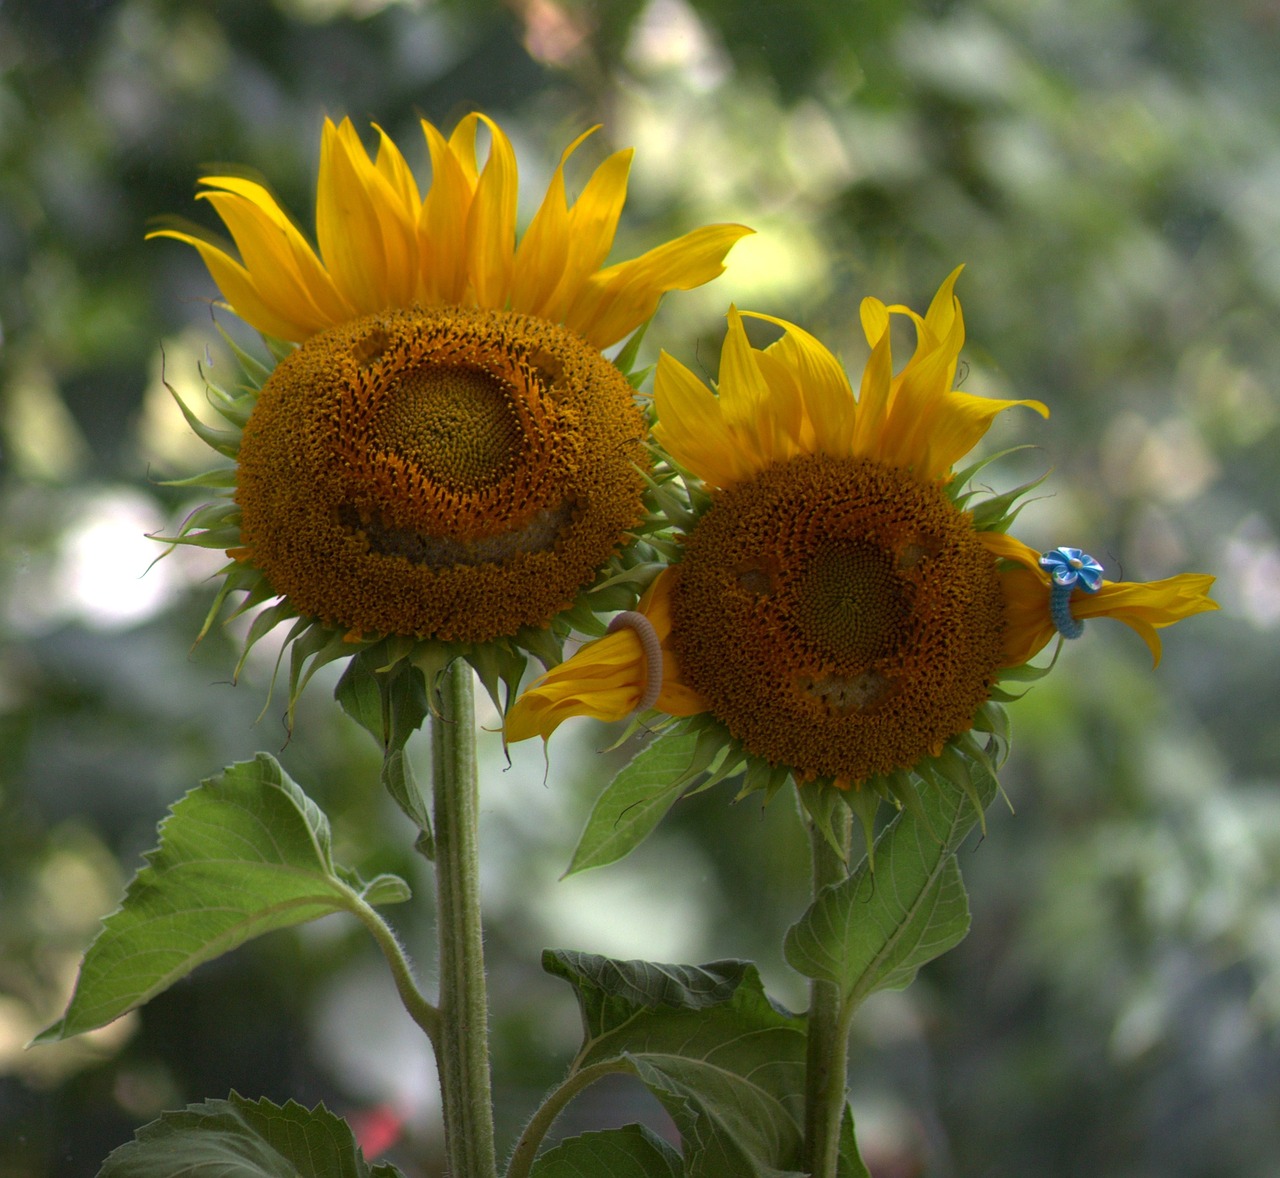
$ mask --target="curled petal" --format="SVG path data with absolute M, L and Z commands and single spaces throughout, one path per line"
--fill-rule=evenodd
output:
M 702 227 L 657 247 L 634 259 L 614 265 L 590 276 L 568 311 L 564 322 L 600 348 L 618 341 L 652 316 L 664 292 L 688 289 L 707 283 L 724 271 L 723 259 L 736 240 L 754 231 L 740 225 L 725 224 Z
M 573 716 L 588 716 L 607 721 L 619 721 L 632 713 L 643 700 L 648 679 L 648 660 L 641 637 L 630 627 L 623 627 L 585 645 L 567 661 L 549 670 L 521 694 L 506 717 L 505 737 L 510 743 L 540 735 L 544 740 L 565 720 Z M 674 716 L 693 715 L 706 709 L 706 701 L 681 682 L 678 663 L 667 642 L 671 630 L 670 589 L 678 570 L 668 568 L 658 577 L 639 603 L 638 612 L 647 618 L 662 646 L 661 689 L 653 706 Z
M 1162 650 L 1157 630 L 1199 613 L 1220 608 L 1208 595 L 1215 578 L 1209 575 L 1188 573 L 1148 583 L 1103 581 L 1095 593 L 1076 588 L 1070 598 L 1071 615 L 1078 621 L 1100 617 L 1112 617 L 1135 629 L 1153 654 L 1154 666 L 1159 664 Z M 1051 614 L 1052 575 L 1040 565 L 1041 554 L 1013 537 L 997 532 L 980 532 L 979 538 L 993 555 L 1014 565 L 1000 571 L 1006 612 L 1004 665 L 1019 666 L 1033 658 L 1053 637 L 1056 631 Z

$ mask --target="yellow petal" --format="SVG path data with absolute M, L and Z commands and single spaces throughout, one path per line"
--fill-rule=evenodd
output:
M 474 115 L 459 124 L 454 133 L 455 139 L 466 124 L 472 128 L 470 168 L 434 126 L 425 120 L 421 123 L 431 159 L 432 179 L 419 219 L 419 236 L 422 243 L 422 264 L 417 295 L 428 304 L 461 303 L 465 297 L 467 284 L 466 229 L 475 186 L 474 151 Z
M 724 421 L 719 400 L 687 367 L 664 351 L 660 354 L 655 375 L 654 397 L 657 417 L 652 434 L 676 463 L 713 487 L 729 487 L 759 468 L 744 456 L 738 440 L 728 429 Z
M 571 658 L 548 671 L 523 692 L 507 714 L 504 730 L 507 741 L 515 742 L 537 736 L 547 739 L 564 720 L 574 716 L 587 716 L 606 721 L 620 720 L 629 714 L 640 700 L 644 685 L 645 659 L 640 640 L 633 630 L 621 629 L 583 647 Z
M 1050 410 L 1041 402 L 1034 400 L 1003 400 L 976 396 L 952 391 L 936 405 L 930 428 L 921 442 L 918 472 L 923 479 L 934 479 L 944 475 L 984 437 L 996 415 L 1016 405 L 1031 408 L 1047 419 Z
M 378 124 L 373 125 L 379 136 L 379 145 L 375 167 L 387 182 L 404 217 L 411 222 L 415 221 L 422 202 L 417 183 L 402 153 L 394 142 Z
M 1161 657 L 1161 643 L 1156 631 L 1200 612 L 1216 610 L 1220 607 L 1206 595 L 1216 578 L 1203 574 L 1182 574 L 1159 581 L 1144 583 L 1105 583 L 1095 594 L 1072 594 L 1072 614 L 1081 620 L 1094 617 L 1113 617 L 1134 629 L 1144 640 L 1153 654 L 1154 665 L 1158 665 Z
M 641 641 L 632 629 L 621 629 L 584 646 L 567 661 L 548 671 L 520 695 L 504 721 L 506 740 L 513 742 L 537 736 L 547 739 L 559 724 L 573 716 L 588 716 L 607 721 L 619 721 L 631 713 L 640 701 L 646 683 L 647 665 Z M 671 628 L 670 594 L 679 572 L 669 567 L 655 580 L 636 608 L 647 616 L 663 646 L 663 684 L 655 707 L 672 715 L 692 715 L 707 709 L 705 700 L 680 680 L 678 663 L 668 644 Z
M 312 328 L 282 315 L 262 297 L 248 271 L 219 248 L 191 234 L 166 229 L 148 233 L 147 238 L 168 237 L 189 244 L 197 249 L 226 302 L 241 319 L 264 334 L 292 342 L 301 342 L 314 332 Z
M 511 307 L 513 311 L 549 318 L 546 309 L 566 269 L 570 245 L 570 219 L 565 195 L 564 168 L 571 154 L 583 140 L 596 129 L 592 128 L 575 139 L 563 153 L 553 175 L 543 202 L 526 230 L 515 253 L 512 278 Z
M 595 170 L 569 212 L 569 252 L 564 272 L 547 309 L 548 317 L 557 322 L 562 321 L 587 280 L 604 262 L 611 250 L 627 192 L 628 176 L 634 150 L 626 149 L 614 153 Z
M 351 308 L 333 286 L 330 278 L 299 233 L 290 226 L 286 229 L 260 205 L 231 192 L 210 191 L 198 194 L 215 208 L 236 243 L 242 264 L 251 276 L 262 299 L 281 317 L 302 325 L 309 334 L 322 330 L 351 315 Z
M 686 290 L 703 284 L 723 273 L 723 258 L 738 239 L 754 231 L 739 225 L 715 225 L 702 227 L 653 249 L 635 259 L 618 264 L 590 276 L 566 314 L 565 323 L 599 348 L 616 342 L 651 317 L 663 293 L 672 290 Z
M 765 350 L 766 355 L 777 360 L 791 373 L 799 398 L 799 429 L 795 436 L 801 452 L 848 455 L 851 443 L 855 411 L 853 394 L 847 375 L 836 357 L 817 339 L 796 325 L 779 318 L 753 312 L 743 312 L 747 315 L 774 323 L 784 329 L 784 335 Z
M 317 189 L 317 240 L 335 285 L 362 314 L 411 303 L 416 288 L 418 263 L 417 210 L 405 205 L 402 175 L 397 188 L 370 158 L 349 118 L 336 127 L 327 120 L 322 139 L 320 173 Z M 395 174 L 394 159 L 383 150 L 384 166 Z
M 467 224 L 467 264 L 476 304 L 481 307 L 500 309 L 506 306 L 511 289 L 518 187 L 516 158 L 510 141 L 493 120 L 481 114 L 480 118 L 490 130 L 491 139 L 488 159 L 477 183 Z
M 871 353 L 864 368 L 854 417 L 851 446 L 851 455 L 863 458 L 880 458 L 882 439 L 885 432 L 893 381 L 891 339 L 887 311 L 883 318 L 883 329 L 874 339 Z M 878 300 L 863 300 L 863 323 L 866 328 L 870 320 L 872 328 L 879 326 L 879 314 L 868 314 L 868 303 L 874 313 Z M 868 328 L 868 339 L 872 338 Z M 882 311 L 883 304 L 877 304 Z
M 1156 666 L 1161 658 L 1161 643 L 1155 631 L 1199 613 L 1220 608 L 1207 595 L 1216 578 L 1206 574 L 1181 574 L 1158 581 L 1145 583 L 1104 581 L 1098 592 L 1090 594 L 1078 589 L 1071 594 L 1071 613 L 1079 620 L 1104 617 L 1114 618 L 1136 630 L 1151 651 Z M 978 532 L 978 538 L 992 554 L 1019 566 L 1000 571 L 1006 609 L 1005 665 L 1014 666 L 1027 662 L 1052 639 L 1055 629 L 1050 618 L 1051 579 L 1039 564 L 1040 553 L 1013 537 L 995 532 Z

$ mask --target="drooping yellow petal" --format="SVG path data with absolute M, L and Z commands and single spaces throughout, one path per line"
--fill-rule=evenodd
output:
M 1202 612 L 1216 610 L 1220 607 L 1207 596 L 1215 578 L 1205 574 L 1181 574 L 1158 581 L 1145 583 L 1105 581 L 1095 594 L 1077 589 L 1070 598 L 1071 614 L 1077 619 L 1112 617 L 1135 629 L 1150 649 L 1156 666 L 1161 658 L 1161 642 L 1155 631 Z M 1051 578 L 1039 565 L 1039 553 L 1014 537 L 994 532 L 979 532 L 979 539 L 992 554 L 1016 565 L 1001 571 L 1001 583 L 1006 605 L 1005 666 L 1019 666 L 1035 656 L 1054 637 L 1055 629 L 1050 616 Z
M 607 721 L 620 721 L 636 709 L 646 685 L 647 665 L 641 641 L 632 629 L 621 629 L 582 647 L 574 656 L 544 674 L 520 695 L 505 719 L 505 737 L 511 743 L 537 736 L 547 739 L 559 724 L 572 716 L 587 716 Z M 706 710 L 705 700 L 680 681 L 678 663 L 667 642 L 670 634 L 670 590 L 678 571 L 668 568 L 657 578 L 637 607 L 649 620 L 663 646 L 662 688 L 654 707 L 671 715 L 688 716 Z
M 597 347 L 607 347 L 650 318 L 664 293 L 673 290 L 686 290 L 706 283 L 724 271 L 723 258 L 738 239 L 754 231 L 738 224 L 704 226 L 651 250 L 637 258 L 609 267 L 590 276 L 566 313 L 565 323 Z
M 497 124 L 486 116 L 478 116 L 490 130 L 491 138 L 488 158 L 478 180 L 467 224 L 467 261 L 475 303 L 481 307 L 500 309 L 505 307 L 511 290 L 518 188 L 516 157 L 510 141 Z

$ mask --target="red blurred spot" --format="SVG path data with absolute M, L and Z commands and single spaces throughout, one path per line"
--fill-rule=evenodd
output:
M 396 1110 L 389 1105 L 383 1104 L 364 1111 L 353 1113 L 348 1119 L 357 1141 L 366 1159 L 374 1159 L 394 1145 L 399 1138 L 404 1120 Z

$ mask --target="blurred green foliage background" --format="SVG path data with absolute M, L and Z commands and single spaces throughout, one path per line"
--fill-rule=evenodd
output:
M 825 0 L 421 0 L 7 0 L 0 13 L 0 1178 L 93 1175 L 105 1154 L 164 1108 L 236 1091 L 328 1105 L 364 1124 L 403 1123 L 391 1160 L 422 1176 L 440 1151 L 432 1067 L 360 930 L 337 920 L 270 937 L 203 969 L 138 1013 L 82 1041 L 24 1052 L 25 1041 L 60 1013 L 82 950 L 136 868 L 168 804 L 224 764 L 268 748 L 329 811 L 341 854 L 364 871 L 400 870 L 431 895 L 399 814 L 377 793 L 375 750 L 315 680 L 287 742 L 266 650 L 231 687 L 237 628 L 192 648 L 218 560 L 180 551 L 144 573 L 158 549 L 142 533 L 169 530 L 195 502 L 155 483 L 208 465 L 160 380 L 200 402 L 199 364 L 230 368 L 208 304 L 216 292 L 192 249 L 141 239 L 150 217 L 170 212 L 216 223 L 191 197 L 204 165 L 231 161 L 261 170 L 308 228 L 323 115 L 380 123 L 425 167 L 417 115 L 448 127 L 471 108 L 493 114 L 517 141 L 527 216 L 568 140 L 603 122 L 584 159 L 630 143 L 638 149 L 617 257 L 709 220 L 753 224 L 719 283 L 666 301 L 647 338 L 713 376 L 728 302 L 797 320 L 860 368 L 857 302 L 866 293 L 923 307 L 949 269 L 965 261 L 967 391 L 1046 400 L 1053 418 L 1005 414 L 987 448 L 1036 443 L 992 469 L 1004 487 L 1054 468 L 1018 530 L 1033 545 L 1079 544 L 1128 580 L 1215 571 L 1223 610 L 1172 629 L 1157 673 L 1135 634 L 1100 622 L 1014 710 L 1016 745 L 985 840 L 961 857 L 975 912 L 972 935 L 903 994 L 877 996 L 858 1019 L 851 1079 L 864 1151 L 876 1178 L 1095 1175 L 1105 1178 L 1268 1178 L 1280 1167 L 1280 832 L 1278 401 L 1280 337 L 1280 7 L 1270 0 L 940 0 L 919 4 Z M 545 944 L 661 961 L 753 956 L 779 1000 L 801 1007 L 805 991 L 780 960 L 780 935 L 805 904 L 805 842 L 790 798 L 730 807 L 726 788 L 689 800 L 628 863 L 558 883 L 590 802 L 617 762 L 612 731 L 584 722 L 505 763 L 492 733 L 483 742 L 487 911 L 501 1135 L 509 1139 L 577 1046 L 572 995 L 537 969 Z M 639 1089 L 595 1088 L 571 1111 L 565 1130 L 662 1115 Z M 432 970 L 430 902 L 391 912 L 426 975 Z

